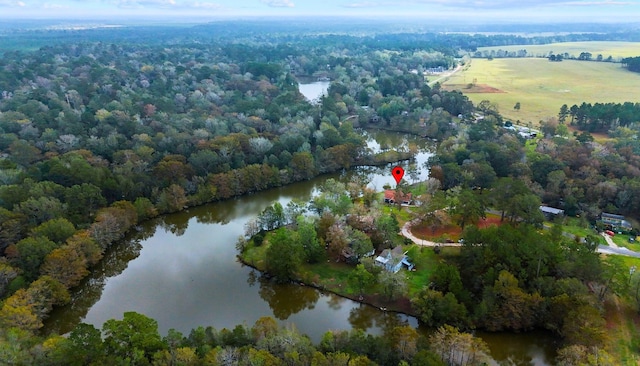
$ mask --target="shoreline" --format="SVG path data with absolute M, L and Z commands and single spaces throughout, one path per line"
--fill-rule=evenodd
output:
M 124 240 L 135 231 L 138 226 L 156 219 L 163 216 L 187 211 L 192 208 L 203 206 L 210 204 L 235 199 L 244 196 L 248 196 L 253 194 L 271 189 L 276 189 L 307 180 L 315 179 L 324 175 L 339 172 L 345 168 L 341 168 L 331 171 L 318 173 L 308 179 L 292 180 L 281 185 L 272 186 L 261 189 L 227 197 L 215 198 L 205 202 L 188 202 L 178 210 L 166 212 L 151 216 L 137 222 L 124 231 L 119 238 L 110 243 L 106 246 L 105 250 L 119 242 Z M 367 167 L 382 166 L 397 163 L 415 158 L 415 154 L 408 152 L 396 152 L 395 157 L 377 153 L 353 162 L 349 170 L 359 167 Z M 350 297 L 350 295 L 337 292 L 318 286 L 304 283 L 308 286 L 312 286 L 318 290 L 327 291 L 339 296 L 363 303 L 378 308 L 383 308 L 388 303 L 383 301 L 377 302 L 374 297 L 371 301 L 361 301 L 357 297 Z M 76 285 L 68 288 L 69 291 L 77 287 L 103 262 L 102 258 L 87 268 L 88 270 L 85 276 L 82 277 Z M 391 307 L 392 311 L 413 316 L 407 311 L 403 311 L 402 307 L 397 306 Z M 403 134 L 413 134 L 396 130 L 392 132 Z M 50 310 L 43 316 L 43 320 L 49 317 Z M 111 207 L 106 206 L 100 209 Z M 377 160 L 378 156 L 382 159 Z M 390 130 L 378 129 L 384 131 Z M 408 299 L 404 300 L 408 303 Z
M 390 305 L 405 302 L 409 303 L 410 299 L 405 296 L 391 302 L 383 303 L 376 303 L 375 299 L 377 295 L 367 294 L 366 293 L 360 296 L 345 294 L 347 293 L 341 293 L 317 284 L 312 283 L 308 283 L 297 277 L 295 280 L 290 280 L 287 284 L 309 287 L 321 292 L 322 293 L 328 293 L 369 306 L 384 312 L 399 314 L 413 317 L 420 321 L 417 314 L 413 312 L 409 312 L 404 310 L 399 307 L 389 307 Z M 256 266 L 245 261 L 239 253 L 236 257 L 241 264 L 254 269 L 264 276 L 271 280 L 272 276 L 268 271 L 260 269 Z

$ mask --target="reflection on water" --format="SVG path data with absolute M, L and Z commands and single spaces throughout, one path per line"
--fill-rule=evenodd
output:
M 110 248 L 105 254 L 102 260 L 92 269 L 92 273 L 82 281 L 78 287 L 71 294 L 71 301 L 68 305 L 56 309 L 50 318 L 45 322 L 47 332 L 53 332 L 59 334 L 67 333 L 77 324 L 84 320 L 88 311 L 102 296 L 105 285 L 108 280 L 121 274 L 127 267 L 130 262 L 139 256 L 142 247 L 139 236 L 145 236 L 140 233 L 135 233 L 136 237 L 131 238 L 120 245 L 116 245 Z M 152 235 L 155 231 L 155 225 L 150 225 L 147 231 L 142 232 Z M 65 314 L 60 318 L 55 314 Z
M 312 288 L 290 284 L 278 284 L 263 277 L 259 279 L 260 285 L 259 293 L 261 298 L 268 303 L 275 317 L 280 320 L 286 320 L 292 315 L 306 309 L 313 309 L 320 298 L 320 292 Z
M 492 357 L 501 364 L 508 365 L 530 365 L 539 366 L 550 365 L 554 355 L 550 350 L 561 346 L 558 340 L 550 336 L 549 332 L 541 331 L 530 331 L 532 332 L 521 333 L 516 336 L 511 337 L 509 342 L 504 341 L 505 333 L 497 333 L 479 332 L 476 334 L 485 340 L 489 346 Z M 541 338 L 547 341 L 544 345 L 540 343 Z
M 416 318 L 381 311 L 375 308 L 307 287 L 275 284 L 265 279 L 253 269 L 242 265 L 236 259 L 235 241 L 244 232 L 244 224 L 274 202 L 279 201 L 283 206 L 293 199 L 309 201 L 320 185 L 330 178 L 346 181 L 355 178 L 370 182 L 369 186 L 381 190 L 384 184 L 396 185 L 390 173 L 391 166 L 381 167 L 362 167 L 339 174 L 324 175 L 315 179 L 230 200 L 194 208 L 144 223 L 124 241 L 108 250 L 103 260 L 73 292 L 71 305 L 55 309 L 44 325 L 47 332 L 66 333 L 81 321 L 101 328 L 105 321 L 112 318 L 120 319 L 125 311 L 137 311 L 157 320 L 162 335 L 172 328 L 185 333 L 199 326 L 231 329 L 239 324 L 252 324 L 261 317 L 270 316 L 278 319 L 281 324 L 294 324 L 299 331 L 310 336 L 317 343 L 327 330 L 363 329 L 372 334 L 381 334 L 384 330 L 399 324 L 408 324 L 419 327 Z M 514 359 L 516 364 L 544 364 L 553 358 L 553 345 L 548 334 L 542 338 L 525 335 L 499 334 L 486 338 L 497 360 Z M 402 149 L 413 143 L 425 147 L 426 143 L 419 138 L 387 133 L 371 133 L 368 144 L 371 148 L 382 149 L 384 144 Z M 428 171 L 422 166 L 432 154 L 425 150 L 418 154 L 416 160 L 400 163 L 406 170 L 415 169 L 416 179 L 427 179 Z

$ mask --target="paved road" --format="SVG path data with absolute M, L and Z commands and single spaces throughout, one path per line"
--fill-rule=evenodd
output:
M 632 251 L 626 248 L 614 248 L 602 245 L 599 245 L 597 249 L 598 254 L 599 253 L 606 254 L 612 254 L 626 256 L 631 257 L 640 258 L 640 253 Z
M 607 254 L 619 255 L 631 257 L 640 258 L 640 253 L 624 248 L 617 246 L 609 236 L 605 234 L 602 235 L 610 246 L 601 245 L 600 244 L 596 250 L 598 253 Z M 421 239 L 414 236 L 410 231 L 410 227 L 414 220 L 405 223 L 401 230 L 401 235 L 412 240 L 417 245 L 430 247 L 439 246 L 462 246 L 458 243 L 438 243 L 431 241 Z
M 433 80 L 429 81 L 428 80 L 428 85 L 431 86 L 436 85 L 434 84 L 448 78 L 454 74 L 462 69 L 462 65 L 458 65 L 454 70 L 445 72 L 437 76 L 439 77 Z
M 640 253 L 631 250 L 626 248 L 617 246 L 609 235 L 602 233 L 602 235 L 609 246 L 599 245 L 597 250 L 599 253 L 608 254 L 614 254 L 632 257 L 640 258 Z

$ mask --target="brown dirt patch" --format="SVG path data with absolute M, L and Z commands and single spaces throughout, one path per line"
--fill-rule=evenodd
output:
M 440 238 L 450 239 L 456 241 L 461 237 L 462 229 L 458 226 L 452 224 L 438 229 L 434 232 L 425 225 L 419 225 L 413 226 L 409 229 L 413 235 L 421 239 L 430 240 L 434 240 Z M 494 225 L 499 226 L 505 222 L 500 222 L 500 216 L 496 215 L 487 215 L 487 218 L 481 220 L 476 224 L 480 228 L 486 228 Z
M 600 142 L 604 142 L 612 140 L 612 139 L 607 133 L 603 132 L 590 132 L 590 133 L 594 138 L 595 141 Z M 570 126 L 569 124 L 568 128 L 570 133 L 573 134 L 575 131 L 579 134 L 583 132 L 583 131 L 574 126 Z M 567 119 L 570 120 L 570 117 Z
M 500 89 L 490 86 L 486 84 L 476 84 L 472 85 L 464 84 L 446 84 L 442 86 L 442 89 L 449 91 L 458 90 L 464 93 L 507 93 Z

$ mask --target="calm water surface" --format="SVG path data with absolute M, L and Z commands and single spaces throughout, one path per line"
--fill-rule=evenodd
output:
M 359 328 L 378 335 L 387 328 L 402 324 L 418 327 L 418 321 L 412 317 L 382 312 L 372 307 L 306 287 L 293 285 L 277 285 L 265 280 L 255 271 L 236 261 L 235 241 L 244 232 L 244 224 L 276 200 L 284 204 L 293 199 L 309 201 L 322 183 L 329 178 L 347 181 L 354 175 L 367 178 L 370 186 L 380 190 L 385 183 L 395 184 L 388 168 L 360 168 L 340 174 L 322 176 L 312 180 L 227 201 L 194 208 L 144 223 L 137 232 L 121 243 L 113 246 L 106 254 L 104 259 L 72 294 L 72 302 L 68 306 L 57 308 L 46 322 L 46 331 L 66 333 L 81 321 L 100 328 L 105 321 L 112 318 L 121 318 L 125 311 L 140 312 L 157 320 L 161 334 L 165 334 L 171 327 L 187 334 L 193 327 L 210 325 L 218 329 L 244 323 L 250 326 L 261 316 L 275 317 L 283 324 L 293 324 L 317 343 L 326 330 Z M 550 365 L 553 355 L 553 340 L 548 333 L 524 334 L 480 334 L 489 344 L 494 358 L 500 361 L 510 360 L 519 365 Z M 384 133 L 371 133 L 368 146 L 375 151 L 392 145 L 401 148 L 414 140 L 403 135 Z M 406 170 L 415 169 L 414 179 L 424 179 L 429 175 L 423 165 L 431 154 L 426 149 L 417 155 L 416 161 L 401 163 Z
M 317 82 L 305 83 L 299 83 L 299 91 L 310 101 L 315 101 L 323 95 L 325 95 L 331 82 L 327 81 L 315 81 Z

